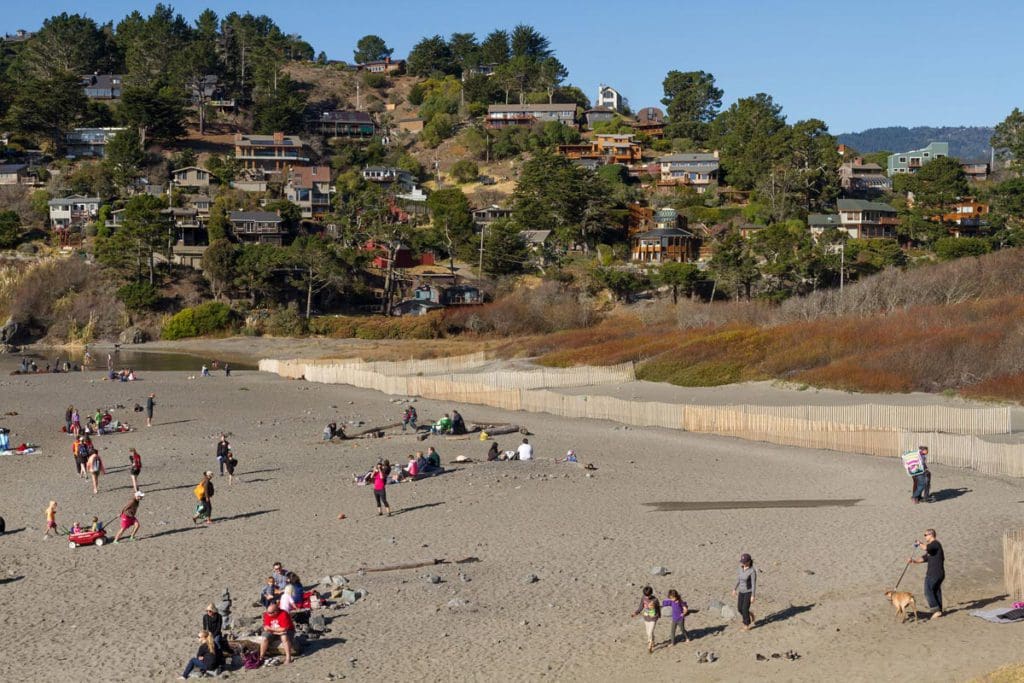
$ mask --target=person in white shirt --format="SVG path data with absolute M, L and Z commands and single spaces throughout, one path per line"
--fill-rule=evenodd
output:
M 528 439 L 524 438 L 521 444 L 517 449 L 517 459 L 524 461 L 533 459 L 533 447 L 529 444 Z

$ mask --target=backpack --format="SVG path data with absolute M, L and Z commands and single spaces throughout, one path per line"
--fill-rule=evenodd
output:
M 202 501 L 204 497 L 205 493 L 205 486 L 203 482 L 201 482 L 192 490 L 197 500 Z
M 243 668 L 250 670 L 260 668 L 261 662 L 258 651 L 251 650 L 243 654 Z

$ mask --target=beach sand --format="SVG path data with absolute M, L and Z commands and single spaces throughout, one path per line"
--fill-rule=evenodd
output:
M 397 421 L 403 407 L 377 392 L 292 381 L 250 371 L 203 379 L 154 371 L 135 383 L 104 383 L 98 373 L 3 378 L 3 411 L 14 442 L 35 441 L 43 454 L 0 457 L 0 510 L 9 532 L 0 538 L 0 631 L 7 656 L 3 679 L 23 681 L 173 679 L 193 654 L 204 606 L 230 587 L 237 615 L 254 618 L 262 612 L 251 604 L 275 560 L 299 574 L 307 585 L 328 574 L 343 574 L 369 595 L 349 608 L 327 611 L 330 632 L 290 666 L 231 675 L 252 680 L 326 680 L 328 673 L 357 680 L 770 680 L 965 680 L 1019 659 L 1020 625 L 995 625 L 967 616 L 966 609 L 1002 596 L 1001 532 L 1021 525 L 1020 482 L 936 466 L 933 484 L 939 503 L 912 506 L 908 481 L 897 460 L 773 446 L 730 439 L 470 406 L 458 407 L 468 421 L 509 421 L 528 425 L 538 460 L 531 463 L 480 463 L 458 466 L 441 476 L 389 488 L 393 517 L 377 517 L 369 488 L 352 486 L 351 477 L 383 457 L 402 462 L 410 451 L 435 444 L 446 464 L 460 454 L 482 460 L 488 444 L 432 438 L 422 445 L 410 436 L 321 444 L 320 431 L 330 418 L 374 425 Z M 882 592 L 892 587 L 925 527 L 935 527 L 947 552 L 947 618 L 898 625 Z M 131 495 L 126 464 L 130 446 L 143 456 L 140 541 L 71 550 L 61 538 L 42 541 L 45 505 L 57 499 L 59 524 L 113 518 Z M 137 432 L 95 439 L 108 468 L 98 496 L 73 471 L 69 438 L 59 432 L 69 402 L 86 410 L 121 403 L 114 416 L 141 426 Z M 648 582 L 661 597 L 675 587 L 698 613 L 687 620 L 693 642 L 646 653 L 642 623 L 628 617 Z M 747 633 L 707 609 L 712 599 L 733 605 L 730 593 L 740 552 L 751 553 L 760 572 L 755 614 L 769 622 Z M 214 526 L 192 528 L 193 488 L 206 468 L 216 471 L 214 444 L 221 430 L 230 433 L 241 483 L 215 476 Z M 357 568 L 473 556 L 480 562 L 358 575 Z M 751 501 L 859 501 L 827 507 L 749 507 Z M 152 391 L 158 395 L 153 428 L 129 408 Z M 900 587 L 914 593 L 923 612 L 923 566 L 914 565 Z M 552 462 L 571 447 L 597 471 Z M 421 422 L 454 406 L 419 399 Z M 743 501 L 736 509 L 701 509 L 700 502 Z M 754 659 L 791 650 L 802 655 L 798 661 Z M 696 651 L 715 651 L 718 662 L 698 665 Z M 496 438 L 504 450 L 519 443 L 516 435 Z M 669 568 L 669 576 L 651 576 L 654 566 Z M 661 621 L 657 636 L 666 640 L 669 623 Z

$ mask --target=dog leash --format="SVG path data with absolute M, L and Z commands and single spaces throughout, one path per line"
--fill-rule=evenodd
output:
M 908 560 L 893 590 L 895 591 L 899 586 L 908 568 L 912 561 L 913 560 Z

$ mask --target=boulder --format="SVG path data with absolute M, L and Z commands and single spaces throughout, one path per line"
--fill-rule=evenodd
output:
M 650 571 L 651 576 L 666 576 L 671 572 L 667 568 L 660 566 L 654 566 Z
M 0 327 L 0 343 L 7 345 L 14 343 L 18 334 L 20 327 L 18 323 L 14 321 L 12 317 L 8 317 L 8 318 L 2 327 Z
M 147 341 L 147 335 L 142 329 L 136 326 L 132 326 L 122 331 L 119 336 L 119 342 L 122 344 L 140 344 Z

